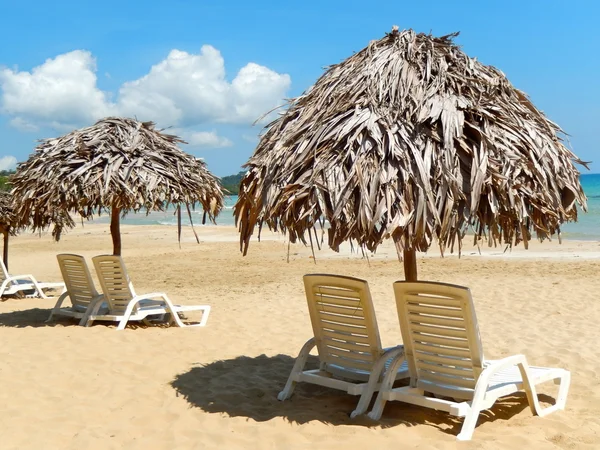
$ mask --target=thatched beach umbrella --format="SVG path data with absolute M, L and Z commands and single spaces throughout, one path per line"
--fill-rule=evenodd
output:
M 3 262 L 8 270 L 8 250 L 9 236 L 16 234 L 16 217 L 13 210 L 12 197 L 9 192 L 0 191 L 0 232 L 3 236 Z
M 11 180 L 19 225 L 41 230 L 53 224 L 53 236 L 58 240 L 64 227 L 75 225 L 69 216 L 67 223 L 55 220 L 58 212 L 73 212 L 87 219 L 105 209 L 111 212 L 111 231 L 114 255 L 121 255 L 120 215 L 129 212 L 162 210 L 170 204 L 186 205 L 191 220 L 190 205 L 200 203 L 212 222 L 223 207 L 223 195 L 218 179 L 207 170 L 204 162 L 180 150 L 176 144 L 185 142 L 176 136 L 163 133 L 155 129 L 153 123 L 124 118 L 109 117 L 99 121 L 93 126 L 74 131 L 62 137 L 44 140 L 26 162 L 19 165 Z
M 309 240 L 323 218 L 329 222 L 328 245 L 337 251 L 341 242 L 349 240 L 374 252 L 384 238 L 392 238 L 403 257 L 406 280 L 417 279 L 415 251 L 427 251 L 435 237 L 441 250 L 458 246 L 469 228 L 492 244 L 527 242 L 534 232 L 541 241 L 560 231 L 561 223 L 577 219 L 576 202 L 585 210 L 586 201 L 574 163 L 586 165 L 562 144 L 561 129 L 537 109 L 523 92 L 513 87 L 502 72 L 465 55 L 451 40 L 456 34 L 439 38 L 395 28 L 391 33 L 337 65 L 331 66 L 306 93 L 291 101 L 288 109 L 276 120 L 269 124 L 246 168 L 234 212 L 244 255 L 256 224 L 287 233 L 291 242 Z

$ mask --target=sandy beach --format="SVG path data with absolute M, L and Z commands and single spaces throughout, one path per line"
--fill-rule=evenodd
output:
M 137 293 L 165 291 L 176 304 L 211 304 L 212 310 L 207 327 L 186 329 L 129 325 L 125 331 L 117 332 L 114 326 L 99 322 L 87 329 L 64 317 L 45 324 L 55 299 L 10 299 L 0 302 L 0 399 L 3 449 L 184 449 L 217 448 L 238 449 L 371 448 L 598 449 L 600 426 L 600 362 L 596 346 L 600 309 L 597 299 L 600 288 L 600 242 L 533 242 L 529 249 L 475 248 L 466 240 L 461 259 L 454 254 L 441 258 L 435 248 L 417 259 L 420 279 L 441 281 L 470 286 L 475 300 L 486 358 L 498 358 L 518 353 L 526 354 L 531 365 L 554 366 L 570 369 L 573 376 L 566 409 L 543 418 L 531 415 L 524 395 L 508 397 L 481 415 L 471 443 L 456 443 L 455 438 L 463 421 L 444 413 L 389 401 L 380 422 L 348 418 L 358 398 L 333 390 L 300 383 L 290 401 L 280 402 L 275 398 L 285 382 L 301 345 L 312 335 L 301 279 L 305 273 L 337 273 L 369 280 L 384 347 L 401 343 L 391 283 L 403 278 L 402 267 L 390 242 L 368 260 L 344 247 L 339 255 L 329 250 L 316 251 L 316 264 L 309 247 L 290 245 L 283 236 L 265 232 L 261 242 L 253 240 L 247 257 L 241 255 L 234 227 L 197 227 L 201 243 L 197 244 L 190 229 L 185 227 L 180 249 L 173 226 L 122 226 L 123 255 Z M 107 224 L 89 224 L 66 233 L 58 244 L 48 235 L 23 234 L 10 240 L 10 273 L 32 273 L 41 281 L 61 281 L 55 254 L 76 253 L 89 258 L 112 251 Z M 542 403 L 552 402 L 557 388 L 551 384 L 540 387 Z

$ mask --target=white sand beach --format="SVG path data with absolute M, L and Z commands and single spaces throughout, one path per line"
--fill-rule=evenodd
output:
M 564 367 L 573 373 L 566 409 L 544 418 L 532 416 L 524 395 L 509 396 L 481 415 L 471 442 L 458 444 L 455 439 L 463 421 L 444 413 L 389 401 L 380 422 L 348 418 L 358 399 L 335 390 L 300 383 L 291 400 L 279 402 L 276 397 L 285 382 L 299 349 L 312 334 L 302 283 L 304 273 L 333 273 L 365 278 L 370 284 L 384 347 L 401 343 L 391 283 L 403 278 L 402 267 L 390 242 L 367 260 L 345 248 L 338 254 L 327 249 L 316 252 L 316 264 L 310 249 L 301 245 L 289 246 L 283 236 L 265 232 L 261 242 L 253 240 L 247 257 L 242 257 L 234 227 L 197 227 L 201 242 L 197 244 L 190 229 L 186 227 L 180 249 L 174 227 L 122 225 L 123 255 L 137 293 L 165 291 L 176 304 L 211 304 L 212 310 L 207 327 L 186 329 L 129 325 L 124 332 L 102 322 L 85 329 L 66 317 L 45 324 L 55 299 L 10 299 L 0 302 L 0 422 L 3 428 L 1 449 L 211 449 L 397 448 L 480 449 L 597 449 L 600 431 L 600 361 L 596 347 L 600 318 L 600 242 L 532 242 L 529 250 L 482 247 L 481 253 L 466 240 L 462 258 L 452 255 L 441 258 L 435 248 L 418 259 L 419 278 L 470 286 L 475 301 L 486 357 L 497 358 L 523 352 L 532 365 Z M 56 253 L 78 253 L 87 258 L 112 251 L 108 225 L 93 224 L 71 230 L 56 244 L 49 235 L 23 234 L 10 240 L 10 273 L 32 273 L 41 281 L 60 281 Z M 557 388 L 551 384 L 540 387 L 542 403 L 552 402 Z

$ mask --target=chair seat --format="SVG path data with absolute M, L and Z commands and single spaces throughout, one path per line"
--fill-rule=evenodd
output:
M 513 392 L 523 390 L 524 387 L 520 369 L 516 366 L 507 367 L 496 373 L 492 377 L 489 384 L 488 391 L 500 389 L 507 391 L 507 395 Z M 530 381 L 537 384 L 556 379 L 565 370 L 558 368 L 550 368 L 534 366 L 528 366 L 528 373 Z M 487 366 L 496 361 L 488 361 L 485 365 Z
M 357 369 L 351 369 L 333 364 L 328 364 L 327 369 L 332 373 L 340 377 L 344 377 L 350 380 L 359 381 L 368 381 L 370 375 L 369 371 Z M 396 380 L 408 378 L 409 374 L 408 369 L 408 364 L 406 360 L 404 360 L 401 366 L 396 372 Z M 387 359 L 384 365 L 386 372 L 395 359 L 396 358 L 392 357 Z M 386 352 L 391 350 L 395 347 L 389 347 L 384 349 Z
M 522 377 L 518 366 L 509 366 L 493 374 L 490 379 L 487 390 L 488 393 L 492 393 L 495 397 L 499 397 L 523 390 L 524 386 Z M 441 383 L 434 383 L 427 381 L 420 380 L 418 386 L 423 390 L 437 392 L 450 397 L 469 399 L 473 398 L 474 389 L 469 389 L 454 385 Z M 563 369 L 529 366 L 529 377 L 531 382 L 537 384 L 556 379 L 563 371 Z M 488 367 L 497 362 L 496 360 L 488 360 L 483 364 L 484 368 Z

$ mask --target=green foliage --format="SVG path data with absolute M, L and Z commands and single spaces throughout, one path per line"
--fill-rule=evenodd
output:
M 223 177 L 221 179 L 221 185 L 227 190 L 229 195 L 237 195 L 239 191 L 239 185 L 243 176 L 244 176 L 245 172 L 243 171 L 237 174 Z M 10 190 L 10 186 L 7 184 L 8 176 L 15 171 L 0 171 L 0 191 L 6 191 Z
M 11 187 L 7 184 L 8 180 L 8 176 L 14 173 L 14 171 L 8 171 L 2 170 L 4 171 L 0 171 L 0 191 L 9 191 Z
M 242 178 L 245 174 L 245 171 L 242 171 L 235 175 L 226 176 L 221 178 L 221 183 L 222 187 L 226 189 L 229 195 L 237 195 L 239 191 L 239 186 Z

